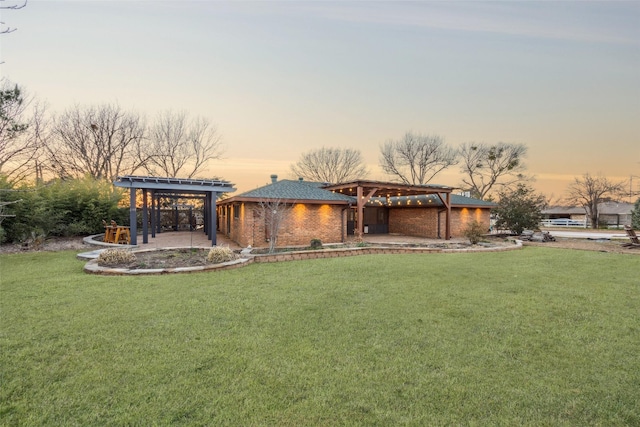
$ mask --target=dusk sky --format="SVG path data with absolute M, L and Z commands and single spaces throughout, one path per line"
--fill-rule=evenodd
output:
M 207 176 L 218 176 L 235 183 L 239 193 L 267 183 L 271 173 L 290 179 L 289 168 L 303 152 L 324 146 L 360 149 L 371 171 L 368 179 L 389 180 L 378 167 L 379 145 L 390 139 L 399 139 L 407 131 L 441 135 L 453 147 L 465 142 L 515 142 L 529 146 L 528 171 L 538 177 L 534 187 L 548 195 L 561 196 L 572 179 L 586 172 L 604 175 L 612 179 L 640 181 L 640 1 L 629 2 L 506 2 L 463 1 L 381 2 L 72 1 L 30 0 L 24 9 L 3 12 L 0 20 L 17 31 L 1 36 L 1 74 L 49 103 L 51 112 L 61 112 L 74 104 L 89 105 L 117 102 L 121 107 L 138 111 L 152 120 L 159 111 L 174 109 L 209 118 L 218 128 L 226 147 L 224 159 L 211 163 Z M 454 166 L 431 182 L 455 186 L 460 183 L 459 168 Z

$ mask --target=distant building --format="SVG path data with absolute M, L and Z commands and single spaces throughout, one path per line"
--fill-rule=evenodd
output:
M 555 206 L 542 210 L 543 220 L 542 226 L 574 226 L 591 227 L 591 222 L 584 207 L 568 206 Z M 631 225 L 631 213 L 633 209 L 633 204 L 622 202 L 603 202 L 598 205 L 598 225 L 613 228 L 622 228 L 626 225 Z

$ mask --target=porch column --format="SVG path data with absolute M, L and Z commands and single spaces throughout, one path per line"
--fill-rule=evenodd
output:
M 148 198 L 147 200 L 148 193 L 148 189 L 143 189 L 143 203 L 142 217 L 143 239 L 143 243 L 146 244 L 148 243 Z
M 154 238 L 156 237 L 156 202 L 155 191 L 151 189 L 151 237 Z
M 137 227 L 136 204 L 136 188 L 131 187 L 130 190 L 130 235 L 131 240 L 130 241 L 131 245 L 137 245 Z
M 216 202 L 218 198 L 218 193 L 211 193 L 211 228 L 210 226 L 211 234 L 211 246 L 216 246 L 218 243 L 218 237 L 217 235 L 218 227 L 216 227 L 216 217 L 217 213 Z
M 444 206 L 446 210 L 445 225 L 445 240 L 451 240 L 451 192 L 444 193 L 444 198 L 442 193 L 438 192 L 439 193 L 435 193 L 438 197 Z M 438 227 L 440 226 L 439 217 L 438 215 Z
M 217 198 L 217 193 L 213 192 L 211 194 L 211 215 L 210 230 L 212 238 L 212 246 L 217 246 L 217 231 L 216 222 L 217 210 L 216 206 Z
M 446 193 L 446 204 L 447 210 L 446 217 L 445 236 L 445 240 L 450 240 L 451 238 L 451 195 L 450 193 Z
M 157 195 L 156 202 L 156 229 L 157 233 L 161 233 L 162 232 L 161 217 L 161 197 Z
M 363 222 L 364 222 L 363 214 L 364 204 L 363 191 L 363 187 L 359 186 L 357 188 L 357 220 L 358 230 L 361 236 L 364 234 L 364 226 Z
M 205 235 L 209 236 L 209 198 L 208 193 L 205 193 L 205 196 L 203 202 L 203 230 L 205 234 Z

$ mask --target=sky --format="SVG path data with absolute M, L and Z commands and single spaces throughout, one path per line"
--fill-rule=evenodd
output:
M 368 179 L 390 180 L 378 166 L 380 145 L 411 132 L 440 135 L 454 147 L 466 142 L 522 143 L 528 146 L 527 171 L 536 176 L 534 187 L 548 196 L 560 198 L 571 181 L 585 173 L 632 182 L 635 189 L 640 189 L 640 1 L 422 1 L 416 2 L 348 1 L 88 1 L 32 0 L 21 10 L 2 10 L 0 21 L 17 30 L 0 36 L 0 74 L 48 103 L 52 112 L 59 113 L 74 105 L 95 105 L 117 102 L 122 108 L 134 110 L 152 119 L 162 110 L 187 110 L 191 116 L 204 116 L 217 126 L 225 147 L 224 157 L 211 163 L 205 177 L 219 176 L 234 183 L 239 193 L 267 184 L 272 174 L 291 179 L 290 166 L 304 153 L 324 146 L 360 149 L 370 171 Z M 462 183 L 458 165 L 436 176 L 432 183 L 455 186 Z M 3 6 L 17 3 L 5 0 Z

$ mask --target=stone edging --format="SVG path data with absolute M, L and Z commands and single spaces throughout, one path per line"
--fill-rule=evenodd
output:
M 97 238 L 104 237 L 104 233 L 92 235 L 83 238 L 83 242 L 88 245 L 104 247 L 111 248 L 117 248 L 126 249 L 137 248 L 137 245 L 129 245 L 109 243 L 98 240 L 96 240 Z
M 91 260 L 85 264 L 84 271 L 91 274 L 112 275 L 149 275 L 219 271 L 242 267 L 254 263 L 265 263 L 329 258 L 376 254 L 409 254 L 432 253 L 465 253 L 488 252 L 499 252 L 519 249 L 523 248 L 522 241 L 516 239 L 513 245 L 509 246 L 483 247 L 473 247 L 462 249 L 428 248 L 424 247 L 363 247 L 328 249 L 313 251 L 295 251 L 283 253 L 258 255 L 251 255 L 247 258 L 243 258 L 223 263 L 203 266 L 157 269 L 142 269 L 132 270 L 121 268 L 102 267 L 98 265 L 97 260 Z M 153 251 L 158 249 L 149 249 L 138 252 Z M 182 248 L 163 248 L 167 250 Z
M 178 273 L 190 273 L 210 271 L 218 271 L 238 268 L 253 262 L 252 258 L 240 258 L 240 259 L 218 264 L 214 264 L 201 266 L 169 268 L 147 269 L 137 269 L 133 270 L 122 268 L 103 267 L 98 265 L 97 260 L 92 260 L 87 262 L 84 267 L 84 273 L 104 275 L 154 275 Z
M 316 259 L 376 254 L 405 254 L 428 253 L 462 253 L 485 252 L 497 252 L 513 250 L 522 248 L 522 242 L 519 240 L 515 240 L 513 245 L 509 246 L 483 247 L 471 247 L 463 249 L 430 248 L 426 247 L 391 247 L 387 246 L 379 247 L 359 247 L 347 248 L 327 249 L 315 251 L 310 250 L 306 251 L 295 251 L 275 254 L 253 255 L 254 262 L 261 263 Z

